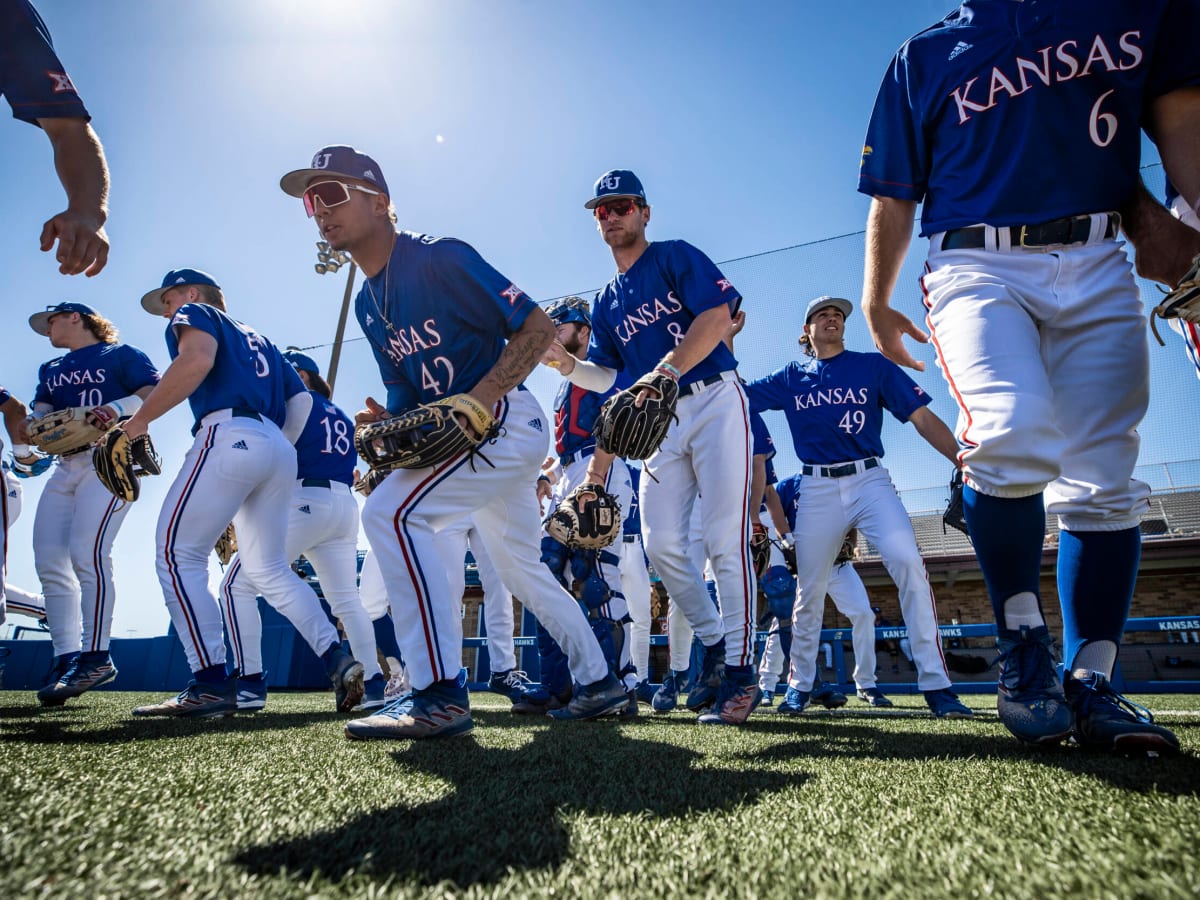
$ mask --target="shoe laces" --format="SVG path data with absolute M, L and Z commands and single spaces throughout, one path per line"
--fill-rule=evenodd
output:
M 399 696 L 388 702 L 382 707 L 375 711 L 374 715 L 396 715 L 405 714 L 411 710 L 413 703 L 413 695 L 411 691 Z
M 507 674 L 503 681 L 504 685 L 510 688 L 515 688 L 528 689 L 532 686 L 532 682 L 525 671 L 516 669 L 512 669 Z
M 1010 694 L 1024 694 L 1046 690 L 1058 685 L 1058 676 L 1051 648 L 1047 644 L 1023 634 L 1021 639 L 1000 655 L 1001 674 L 1000 681 Z
M 1093 673 L 1087 678 L 1076 681 L 1085 689 L 1079 698 L 1078 714 L 1084 718 L 1095 713 L 1099 707 L 1110 715 L 1115 715 L 1148 724 L 1153 723 L 1153 715 L 1147 708 L 1130 700 L 1115 690 L 1105 676 L 1100 673 Z

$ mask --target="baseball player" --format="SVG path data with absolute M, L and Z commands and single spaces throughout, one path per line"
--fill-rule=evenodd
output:
M 879 550 L 886 568 L 898 587 L 918 669 L 918 684 L 932 713 L 937 717 L 966 718 L 973 714 L 954 694 L 941 652 L 934 598 L 909 518 L 882 463 L 883 448 L 880 437 L 884 408 L 902 422 L 911 422 L 925 440 L 951 461 L 958 449 L 950 430 L 928 407 L 931 398 L 895 365 L 877 353 L 860 353 L 844 349 L 845 319 L 853 308 L 847 299 L 823 296 L 808 303 L 801 343 L 810 358 L 804 362 L 796 361 L 746 386 L 752 410 L 783 409 L 806 482 L 796 507 L 793 535 L 797 558 L 797 602 L 794 610 L 789 687 L 778 711 L 799 716 L 811 698 L 825 598 L 835 559 L 848 529 L 857 527 Z
M 45 624 L 46 616 L 44 597 L 3 581 L 0 590 L 0 625 L 4 622 L 6 613 L 22 615 L 35 619 L 40 624 Z M 18 520 L 23 507 L 23 489 L 12 465 L 6 459 L 2 464 L 5 499 L 4 508 L 0 512 L 5 517 L 5 553 L 3 560 L 6 568 L 7 550 L 7 529 Z M 14 429 L 20 426 L 26 415 L 26 407 L 0 387 L 0 412 L 4 413 L 7 427 Z M 14 450 L 26 455 L 30 449 L 15 446 Z M 12 419 L 8 414 L 9 409 L 14 410 Z M 4 444 L 0 439 L 0 452 Z
M 943 375 L 958 406 L 965 513 L 999 627 L 1002 656 L 997 708 L 1004 724 L 1024 742 L 1053 743 L 1073 734 L 1080 744 L 1095 749 L 1174 751 L 1175 736 L 1126 703 L 1109 684 L 1136 579 L 1140 555 L 1139 517 L 1147 509 L 1148 486 L 1132 477 L 1149 386 L 1145 312 L 1117 231 L 1122 227 L 1137 246 L 1140 270 L 1163 250 L 1136 203 L 1142 125 L 1158 146 L 1168 177 L 1193 207 L 1200 194 L 1195 135 L 1198 112 L 1200 5 L 1196 0 L 1150 0 L 1144 3 L 968 0 L 961 9 L 907 41 L 896 54 L 881 86 L 867 134 L 858 190 L 872 196 L 867 226 L 863 306 L 875 343 L 891 360 L 921 370 L 901 339 L 932 340 Z M 1065 683 L 1059 679 L 1041 606 L 1039 579 L 1046 511 L 1059 517 L 1058 588 L 1064 622 Z M 889 303 L 921 201 L 921 235 L 930 239 L 923 289 L 928 335 Z M 1191 255 L 1165 279 L 1176 283 Z
M 294 444 L 304 430 L 314 403 L 293 368 L 267 338 L 227 314 L 223 292 L 210 274 L 187 268 L 167 272 L 160 287 L 146 293 L 140 300 L 145 311 L 168 319 L 165 338 L 172 362 L 158 385 L 124 427 L 131 439 L 146 434 L 149 424 L 186 399 L 194 417 L 194 442 L 166 496 L 156 527 L 156 567 L 164 598 L 193 674 L 193 681 L 174 698 L 134 709 L 133 715 L 203 718 L 224 716 L 237 711 L 237 677 L 227 669 L 220 605 L 208 585 L 208 559 L 218 538 L 231 520 L 238 535 L 240 568 L 249 581 L 292 621 L 313 621 L 320 609 L 312 590 L 291 570 L 287 553 L 289 510 L 296 492 L 297 466 Z M 309 639 L 317 650 L 344 709 L 355 706 L 363 696 L 363 666 L 346 653 L 332 624 L 321 614 L 321 622 L 311 628 L 320 637 Z
M 682 240 L 648 242 L 645 231 L 651 214 L 642 183 L 631 170 L 612 170 L 599 177 L 585 206 L 595 214 L 598 231 L 612 252 L 618 272 L 598 296 L 592 310 L 592 333 L 586 360 L 577 360 L 557 343 L 546 357 L 575 385 L 599 392 L 612 388 L 619 370 L 639 375 L 653 371 L 679 381 L 678 423 L 672 425 L 659 449 L 645 462 L 640 501 L 646 553 L 673 600 L 683 610 L 706 649 L 700 686 L 688 696 L 689 710 L 713 709 L 699 717 L 704 724 L 743 724 L 759 699 L 752 663 L 753 574 L 749 556 L 750 430 L 745 395 L 736 373 L 736 360 L 722 340 L 742 299 L 732 284 L 703 253 Z M 715 611 L 688 547 L 688 525 L 698 493 L 705 497 L 704 535 L 720 595 L 721 613 Z M 587 480 L 604 481 L 609 454 L 596 453 L 589 464 Z
M 103 227 L 106 220 L 109 176 L 101 142 L 90 124 L 90 116 L 55 52 L 46 25 L 28 0 L 0 0 L 0 89 L 18 119 L 41 127 L 52 144 L 56 172 L 67 194 L 68 208 L 45 222 L 39 239 L 43 252 L 58 244 L 56 256 L 62 274 L 95 276 L 106 266 L 109 243 Z
M 108 653 L 115 595 L 112 573 L 112 544 L 128 511 L 128 505 L 111 494 L 97 478 L 87 441 L 62 454 L 39 500 L 33 527 L 34 562 L 42 587 L 55 654 L 55 675 L 37 693 L 42 706 L 58 706 L 92 688 L 113 680 L 118 673 Z M 158 372 L 143 351 L 118 342 L 117 328 L 93 308 L 78 302 L 62 302 L 29 317 L 30 328 L 67 353 L 41 365 L 32 405 L 33 418 L 71 407 L 88 407 L 92 421 L 104 427 L 136 411 L 158 381 Z
M 359 592 L 362 603 L 372 621 L 378 653 L 384 658 L 388 672 L 388 680 L 384 691 L 385 705 L 409 693 L 412 687 L 397 640 L 395 624 L 391 616 L 386 587 L 375 555 L 368 548 L 363 557 L 359 574 Z
M 367 276 L 356 301 L 356 316 L 371 345 L 387 390 L 386 407 L 370 399 L 356 422 L 380 421 L 429 401 L 467 394 L 466 400 L 491 411 L 502 433 L 476 452 L 464 453 L 433 467 L 395 470 L 368 496 L 362 515 L 364 528 L 383 574 L 414 692 L 370 717 L 347 723 L 346 735 L 356 738 L 430 738 L 465 734 L 473 729 L 468 692 L 459 678 L 462 655 L 461 597 L 451 596 L 437 532 L 468 515 L 474 519 L 500 576 L 567 651 L 578 687 L 568 709 L 555 711 L 556 718 L 589 718 L 614 712 L 626 703 L 625 691 L 611 674 L 578 606 L 539 561 L 533 538 L 540 524 L 533 484 L 546 446 L 547 422 L 534 396 L 521 385 L 553 337 L 553 325 L 543 311 L 464 242 L 396 230 L 386 181 L 377 162 L 346 145 L 320 149 L 309 167 L 286 174 L 281 181 L 282 190 L 302 200 L 333 249 L 348 251 Z
M 281 354 L 295 369 L 312 399 L 311 410 L 296 443 L 297 475 L 287 517 L 286 559 L 293 560 L 303 555 L 312 566 L 331 612 L 340 620 L 348 638 L 352 655 L 362 663 L 364 684 L 361 703 L 353 705 L 350 697 L 334 692 L 339 711 L 375 709 L 384 706 L 385 680 L 379 664 L 372 622 L 359 597 L 357 564 L 358 506 L 350 490 L 358 456 L 353 441 L 353 422 L 331 400 L 331 390 L 312 357 L 295 350 Z M 222 610 L 238 670 L 238 710 L 257 710 L 265 707 L 267 688 L 261 654 L 261 623 L 257 603 L 258 587 L 245 572 L 239 552 L 228 566 L 220 587 Z M 329 645 L 329 621 L 315 595 L 302 608 L 292 604 L 280 609 L 318 655 Z M 275 606 L 273 594 L 263 591 L 265 598 Z
M 587 615 L 611 669 L 624 683 L 630 699 L 623 714 L 637 715 L 636 685 L 639 676 L 631 661 L 631 621 L 621 578 L 619 549 L 572 550 L 546 533 L 542 539 L 542 558 L 556 578 L 575 594 L 586 609 Z M 593 433 L 598 410 L 614 389 L 599 394 L 564 380 L 554 400 L 555 450 L 562 473 L 554 488 L 554 500 L 560 501 L 585 481 L 597 447 Z M 555 327 L 555 342 L 578 360 L 584 357 L 591 335 L 591 318 L 586 301 L 579 297 L 568 297 L 554 303 L 547 312 Z M 599 482 L 624 511 L 632 506 L 632 482 L 625 462 L 613 457 L 607 465 L 607 481 Z
M 876 676 L 877 662 L 875 643 L 875 618 L 865 586 L 849 558 L 842 560 L 840 554 L 830 573 L 826 591 L 837 609 L 850 620 L 855 664 L 852 676 L 856 686 L 856 695 L 858 699 L 875 708 L 892 707 L 892 703 L 877 686 Z M 799 472 L 780 481 L 775 487 L 787 522 L 789 535 L 794 534 L 802 477 Z M 804 548 L 797 548 L 798 555 L 805 552 Z M 821 698 L 814 695 L 813 699 L 820 702 Z

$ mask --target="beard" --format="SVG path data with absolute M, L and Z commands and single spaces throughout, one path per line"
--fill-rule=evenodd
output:
M 584 347 L 577 328 L 575 332 L 570 338 L 562 342 L 567 352 L 574 356 L 579 356 Z

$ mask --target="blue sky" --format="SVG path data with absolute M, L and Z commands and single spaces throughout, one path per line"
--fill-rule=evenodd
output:
M 863 135 L 880 77 L 898 43 L 952 8 L 946 0 L 862 0 L 852 6 L 809 2 L 694 2 L 600 3 L 500 0 L 417 2 L 282 0 L 207 0 L 201 3 L 41 0 L 37 4 L 103 139 L 112 171 L 110 266 L 96 279 L 64 278 L 35 246 L 41 223 L 63 204 L 40 130 L 11 120 L 0 122 L 0 164 L 10 177 L 0 224 L 0 265 L 10 341 L 0 381 L 27 400 L 40 363 L 56 354 L 24 324 L 28 314 L 66 298 L 88 302 L 116 321 L 124 338 L 166 367 L 162 320 L 143 313 L 136 301 L 172 267 L 193 266 L 212 272 L 226 290 L 231 312 L 284 346 L 327 344 L 333 333 L 345 277 L 314 274 L 316 232 L 298 202 L 278 190 L 278 178 L 328 143 L 350 143 L 375 156 L 386 173 L 402 227 L 465 238 L 537 300 L 598 287 L 613 274 L 612 260 L 582 206 L 597 175 L 612 167 L 631 167 L 643 178 L 653 207 L 651 236 L 685 238 L 721 261 L 862 229 L 867 201 L 854 191 Z M 153 524 L 168 478 L 149 483 L 117 541 L 118 598 L 114 635 L 161 633 L 167 622 L 151 564 Z M 335 398 L 351 412 L 380 385 L 365 343 L 347 344 Z M 747 297 L 753 323 L 745 338 L 764 361 L 753 377 L 789 358 L 795 328 L 781 339 L 773 328 L 775 308 L 759 311 Z M 26 482 L 26 511 L 12 532 L 9 580 L 35 586 L 29 537 L 40 482 Z M 190 442 L 188 414 L 181 408 L 151 431 L 172 473 Z M 837 288 L 856 298 L 861 281 L 861 257 L 838 257 Z M 947 418 L 953 414 L 933 367 L 921 379 Z M 918 487 L 942 482 L 940 458 L 929 449 L 920 458 L 939 474 L 912 482 Z M 545 374 L 530 382 L 546 406 L 557 377 Z M 850 346 L 865 350 L 860 318 Z M 1171 378 L 1187 376 L 1170 353 Z M 805 285 L 793 299 L 798 306 L 814 293 Z M 324 366 L 329 350 L 311 351 Z

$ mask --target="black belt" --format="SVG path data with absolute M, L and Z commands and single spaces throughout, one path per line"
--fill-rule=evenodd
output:
M 254 410 L 246 408 L 231 408 L 231 416 L 234 418 L 247 418 L 262 422 L 263 418 L 261 414 Z M 201 422 L 204 417 L 203 415 L 193 426 L 191 432 L 194 437 L 202 427 Z
M 326 478 L 304 478 L 301 483 L 303 487 L 313 487 L 331 489 L 331 480 Z
M 805 465 L 802 466 L 802 474 L 807 476 L 818 475 L 825 477 L 839 478 L 857 474 L 860 470 L 856 462 L 842 465 L 829 467 Z M 861 471 L 877 468 L 880 464 L 877 458 L 869 458 L 862 463 Z
M 724 380 L 722 374 L 715 374 L 680 387 L 679 392 L 680 397 L 688 396 L 703 387 L 710 386 Z
M 623 542 L 632 543 L 639 539 L 641 536 L 638 532 L 633 534 L 623 534 Z
M 1008 230 L 1012 247 L 1039 247 L 1083 243 L 1090 239 L 1092 218 L 1089 214 L 1062 218 L 1035 225 L 1012 226 L 994 229 L 998 232 Z M 986 247 L 986 235 L 990 226 L 973 226 L 945 231 L 941 246 L 942 250 L 979 249 Z M 1105 239 L 1115 237 L 1119 229 L 1120 217 L 1114 213 L 1107 213 L 1108 222 L 1104 235 Z

